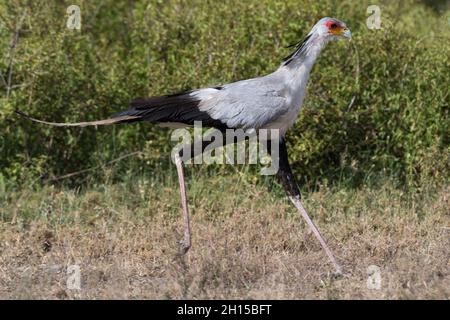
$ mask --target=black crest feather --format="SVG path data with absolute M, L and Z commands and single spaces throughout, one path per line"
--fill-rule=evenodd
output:
M 311 34 L 309 34 L 301 41 L 296 44 L 294 44 L 287 47 L 290 48 L 295 46 L 297 48 L 292 53 L 283 59 L 284 63 L 284 65 L 288 65 L 294 58 L 304 53 L 305 49 L 307 46 L 307 44 L 311 37 Z

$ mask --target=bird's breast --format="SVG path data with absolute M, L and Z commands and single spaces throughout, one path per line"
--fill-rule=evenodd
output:
M 268 124 L 264 126 L 264 129 L 277 129 L 279 130 L 279 134 L 282 138 L 286 133 L 289 128 L 294 124 L 301 106 L 296 107 L 298 108 L 293 108 L 279 117 L 275 120 Z
M 308 75 L 308 72 L 303 72 L 303 74 L 298 74 L 294 77 L 287 79 L 285 89 L 283 93 L 286 99 L 286 102 L 288 106 L 287 111 L 281 115 L 275 120 L 265 126 L 265 128 L 270 129 L 276 129 L 280 130 L 280 136 L 284 136 L 289 128 L 292 127 L 296 120 L 304 100 Z

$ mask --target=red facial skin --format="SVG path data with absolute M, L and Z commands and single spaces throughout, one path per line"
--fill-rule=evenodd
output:
M 325 25 L 327 25 L 326 26 L 330 32 L 331 33 L 337 35 L 341 34 L 344 28 L 344 26 L 340 23 L 334 20 L 329 20 L 331 21 L 327 21 Z M 334 25 L 336 25 L 336 27 L 331 27 Z

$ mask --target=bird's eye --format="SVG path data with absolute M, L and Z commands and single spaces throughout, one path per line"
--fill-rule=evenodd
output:
M 330 28 L 332 29 L 336 29 L 337 28 L 337 24 L 336 23 L 332 23 L 334 24 L 331 24 Z

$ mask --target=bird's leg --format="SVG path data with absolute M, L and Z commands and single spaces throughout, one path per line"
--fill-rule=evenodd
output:
M 180 254 L 185 255 L 191 246 L 191 238 L 190 221 L 188 207 L 186 189 L 185 185 L 184 172 L 184 165 L 180 155 L 177 151 L 174 156 L 175 165 L 176 165 L 180 191 L 182 206 L 183 215 L 184 223 L 184 238 L 182 242 L 181 241 Z
M 301 195 L 290 166 L 288 159 L 288 155 L 286 145 L 284 140 L 281 140 L 279 146 L 279 169 L 277 173 L 277 177 L 282 184 L 285 190 L 288 197 L 294 205 L 298 210 L 300 214 L 305 220 L 311 230 L 320 243 L 323 248 L 334 266 L 337 274 L 342 274 L 342 267 L 338 263 L 335 258 L 332 252 L 326 243 L 324 239 L 304 208 L 301 202 Z M 273 150 L 271 150 L 272 157 L 274 154 Z
M 331 250 L 326 243 L 324 239 L 315 225 L 304 208 L 300 200 L 300 196 L 289 196 L 289 198 L 299 211 L 302 216 L 306 221 L 308 225 L 316 237 L 319 241 L 325 251 L 335 268 L 337 274 L 342 274 L 342 268 L 338 262 L 336 260 Z
M 186 145 L 182 147 L 182 149 L 174 153 L 174 161 L 177 169 L 182 207 L 182 211 L 184 222 L 184 239 L 181 241 L 180 254 L 183 255 L 187 253 L 191 246 L 191 233 L 189 212 L 185 180 L 184 175 L 183 150 L 190 150 L 190 158 L 193 158 L 204 151 L 207 146 L 214 141 L 202 141 L 201 148 L 195 148 L 195 144 Z

